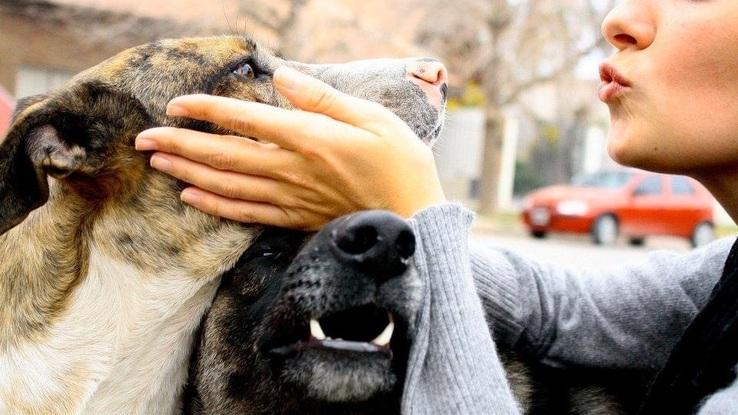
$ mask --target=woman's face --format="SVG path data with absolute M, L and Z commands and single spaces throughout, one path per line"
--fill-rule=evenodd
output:
M 623 164 L 654 170 L 690 174 L 703 174 L 721 167 L 738 166 L 738 0 L 626 0 L 608 15 L 602 26 L 604 37 L 619 50 L 602 66 L 603 86 L 599 97 L 609 105 L 611 116 L 608 151 L 613 158 Z

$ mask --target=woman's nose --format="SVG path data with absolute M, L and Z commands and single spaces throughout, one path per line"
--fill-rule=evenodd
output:
M 655 6 L 651 0 L 626 0 L 611 11 L 604 20 L 601 27 L 601 31 L 603 35 L 608 42 L 619 50 L 631 48 L 638 49 L 644 49 L 651 45 L 654 39 L 656 32 Z

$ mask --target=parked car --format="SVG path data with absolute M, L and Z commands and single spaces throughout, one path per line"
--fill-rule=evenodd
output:
M 641 245 L 646 237 L 652 235 L 670 235 L 688 238 L 694 247 L 708 243 L 714 239 L 713 198 L 706 189 L 693 179 L 682 176 L 658 174 L 635 169 L 613 169 L 575 177 L 571 184 L 546 187 L 533 191 L 525 197 L 522 218 L 532 237 L 543 238 L 550 232 L 589 233 L 595 244 L 613 244 L 620 234 L 624 234 L 632 245 Z

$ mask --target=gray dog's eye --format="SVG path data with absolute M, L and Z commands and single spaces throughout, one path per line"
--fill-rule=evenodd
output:
M 253 68 L 247 63 L 243 63 L 234 69 L 232 72 L 234 74 L 245 77 L 249 79 L 254 79 L 255 75 Z

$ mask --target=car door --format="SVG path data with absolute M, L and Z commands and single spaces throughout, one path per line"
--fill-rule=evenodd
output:
M 646 174 L 633 190 L 629 201 L 622 211 L 621 226 L 623 233 L 630 236 L 642 236 L 663 233 L 668 223 L 663 219 L 666 185 L 665 180 L 665 176 L 657 174 Z
M 664 209 L 664 220 L 668 226 L 664 233 L 682 236 L 690 236 L 700 215 L 699 206 L 695 199 L 698 197 L 696 190 L 692 183 L 685 176 L 669 176 L 669 194 Z

